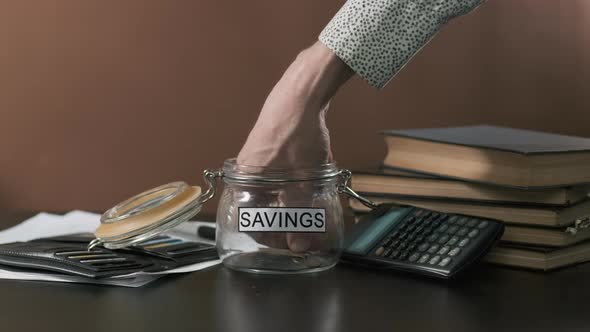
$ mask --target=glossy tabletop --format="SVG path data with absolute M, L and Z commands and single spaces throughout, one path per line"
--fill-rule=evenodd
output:
M 340 265 L 329 271 L 312 275 L 284 276 L 255 275 L 231 271 L 220 266 L 189 274 L 165 277 L 149 285 L 135 289 L 89 285 L 0 280 L 0 330 L 5 331 L 250 331 L 454 331 L 590 331 L 590 263 L 549 273 L 541 273 L 482 265 L 453 281 L 442 281 L 389 272 L 367 270 Z M 18 214 L 12 214 L 3 218 L 2 228 L 15 224 L 24 217 Z

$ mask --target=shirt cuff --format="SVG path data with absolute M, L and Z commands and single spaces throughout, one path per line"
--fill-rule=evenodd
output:
M 319 40 L 330 49 L 351 68 L 371 85 L 381 90 L 423 46 L 434 36 L 439 29 L 448 19 L 447 15 L 441 16 L 440 1 L 386 0 L 379 1 L 371 0 L 348 0 L 320 34 Z M 453 0 L 449 2 L 461 2 L 461 0 Z

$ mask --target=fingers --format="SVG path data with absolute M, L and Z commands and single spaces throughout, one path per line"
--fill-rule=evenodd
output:
M 342 219 L 342 210 L 340 204 L 339 198 L 334 185 L 329 182 L 334 180 L 323 180 L 327 183 L 320 183 L 317 181 L 311 181 L 296 183 L 286 196 L 285 206 L 289 206 L 319 208 L 323 208 L 325 213 L 325 231 L 322 233 L 286 233 L 286 239 L 287 245 L 290 250 L 297 253 L 308 252 L 326 252 L 332 249 L 340 246 L 341 235 L 343 231 Z
M 296 253 L 300 253 L 308 251 L 312 246 L 312 239 L 306 234 L 291 233 L 287 233 L 286 236 L 287 245 L 290 250 Z

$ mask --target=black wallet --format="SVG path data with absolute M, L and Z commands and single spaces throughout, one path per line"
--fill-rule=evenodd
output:
M 40 239 L 27 242 L 18 242 L 0 245 L 0 265 L 4 265 L 26 269 L 45 270 L 93 278 L 101 278 L 118 276 L 136 272 L 155 272 L 173 269 L 182 266 L 217 259 L 217 252 L 213 245 L 190 241 L 165 235 L 160 236 L 147 240 L 129 248 L 114 250 L 98 247 L 88 250 L 86 245 L 93 239 L 92 235 L 80 234 Z

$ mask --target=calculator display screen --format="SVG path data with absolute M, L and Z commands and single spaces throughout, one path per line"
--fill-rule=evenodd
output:
M 375 242 L 382 238 L 384 234 L 390 230 L 401 220 L 412 207 L 392 207 L 389 211 L 375 219 L 362 233 L 356 235 L 352 242 L 347 246 L 346 250 L 352 253 L 364 255 L 374 246 Z

